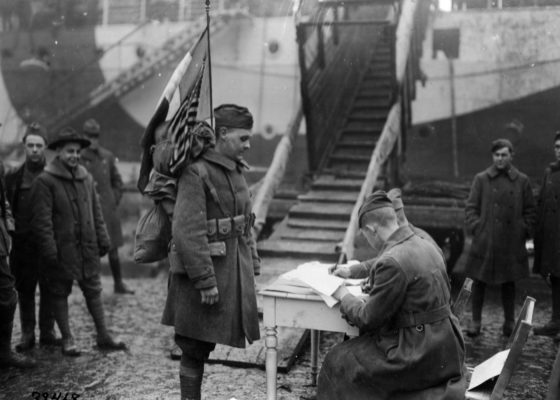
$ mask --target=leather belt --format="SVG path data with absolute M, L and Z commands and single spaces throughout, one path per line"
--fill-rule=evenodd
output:
M 438 308 L 429 311 L 418 313 L 401 313 L 397 315 L 394 319 L 393 327 L 397 329 L 401 328 L 412 327 L 417 327 L 426 324 L 430 324 L 448 318 L 451 314 L 451 310 L 449 305 L 445 305 Z
M 239 215 L 232 217 L 207 220 L 207 234 L 210 241 L 219 241 L 240 236 L 248 236 L 253 225 L 254 221 L 254 214 L 248 215 Z

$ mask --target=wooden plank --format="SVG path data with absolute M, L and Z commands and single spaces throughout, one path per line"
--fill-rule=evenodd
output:
M 353 204 L 333 204 L 314 202 L 300 203 L 291 208 L 289 215 L 291 216 L 310 217 L 330 219 L 341 219 L 345 220 L 348 219 L 353 208 Z
M 314 241 L 320 241 L 327 242 L 336 243 L 340 242 L 343 238 L 344 232 L 332 230 L 323 230 L 304 228 L 285 228 L 280 232 L 279 236 L 283 239 L 293 240 Z
M 311 219 L 295 218 L 291 218 L 287 220 L 287 225 L 291 227 L 308 227 L 314 229 L 345 231 L 346 230 L 348 221 L 333 220 Z
M 359 191 L 355 191 L 319 190 L 311 190 L 305 194 L 298 196 L 298 200 L 304 202 L 308 201 L 323 202 L 335 202 L 350 203 L 354 204 L 359 194 Z
M 322 175 L 314 181 L 312 185 L 312 189 L 319 190 L 351 190 L 358 191 L 361 189 L 362 179 L 337 179 L 333 176 L 328 176 Z
M 216 364 L 217 363 L 230 366 L 248 368 L 258 368 L 265 369 L 266 350 L 264 328 L 261 321 L 259 324 L 261 339 L 255 342 L 244 349 L 230 347 L 223 345 L 217 345 L 215 350 L 211 353 L 208 362 Z M 278 372 L 287 373 L 296 361 L 297 357 L 305 347 L 309 339 L 309 331 L 303 329 L 283 327 L 278 327 Z
M 314 259 L 330 262 L 335 262 L 338 258 L 336 251 L 336 244 L 327 242 L 304 242 L 296 240 L 274 240 L 268 239 L 257 244 L 258 251 L 261 256 L 290 257 L 306 258 L 311 260 Z

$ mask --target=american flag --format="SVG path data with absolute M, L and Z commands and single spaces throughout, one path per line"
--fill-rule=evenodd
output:
M 177 171 L 187 157 L 191 142 L 189 131 L 195 120 L 203 120 L 211 117 L 210 102 L 210 93 L 208 57 L 208 30 L 205 29 L 196 43 L 178 64 L 168 81 L 164 89 L 153 116 L 147 126 L 141 141 L 143 152 L 137 188 L 143 193 L 149 179 L 150 172 L 153 166 L 151 148 L 155 143 L 155 132 L 157 127 L 165 121 L 170 121 L 169 136 L 176 146 L 170 165 L 173 171 Z

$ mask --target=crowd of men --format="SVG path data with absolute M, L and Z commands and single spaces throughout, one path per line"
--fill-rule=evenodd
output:
M 126 348 L 125 344 L 113 340 L 107 331 L 101 297 L 100 258 L 108 253 L 117 293 L 134 293 L 123 283 L 118 254 L 118 248 L 123 242 L 120 224 L 116 209 L 122 195 L 122 180 L 116 166 L 116 160 L 112 153 L 99 146 L 100 125 L 94 119 L 84 122 L 82 134 L 71 128 L 64 128 L 49 140 L 46 130 L 38 123 L 30 123 L 23 138 L 25 161 L 14 170 L 2 171 L 0 233 L 2 237 L 0 256 L 0 297 L 1 323 L 0 334 L 0 366 L 34 367 L 33 360 L 12 351 L 10 344 L 15 310 L 18 303 L 21 323 L 21 340 L 16 346 L 17 353 L 25 353 L 36 345 L 35 328 L 36 324 L 35 295 L 38 286 L 40 291 L 39 312 L 39 344 L 43 346 L 59 346 L 65 356 L 80 356 L 80 351 L 76 346 L 71 333 L 67 300 L 75 280 L 80 286 L 96 328 L 98 348 L 110 350 L 121 350 Z M 47 162 L 45 151 L 48 147 L 56 156 Z M 54 330 L 55 320 L 62 337 L 57 337 Z
M 112 154 L 98 145 L 99 123 L 88 119 L 81 134 L 67 127 L 48 142 L 43 127 L 32 123 L 23 139 L 26 155 L 25 163 L 0 181 L 0 366 L 32 367 L 34 362 L 11 350 L 10 344 L 13 318 L 19 293 L 22 337 L 16 348 L 21 353 L 35 346 L 35 292 L 38 285 L 41 293 L 39 315 L 40 345 L 61 346 L 63 355 L 77 356 L 81 353 L 73 342 L 68 316 L 68 299 L 74 280 L 78 283 L 95 324 L 99 349 L 124 350 L 125 344 L 114 340 L 107 331 L 101 299 L 100 257 L 108 253 L 117 293 L 132 293 L 122 281 L 117 249 L 123 241 L 115 211 L 121 196 L 122 183 Z M 215 128 L 201 121 L 192 129 L 192 153 L 174 175 L 166 169 L 173 154 L 162 130 L 154 137 L 151 161 L 156 170 L 148 186 L 172 223 L 172 238 L 169 247 L 169 286 L 161 323 L 175 327 L 175 341 L 181 350 L 179 377 L 182 400 L 200 400 L 205 361 L 218 343 L 241 348 L 260 338 L 254 277 L 260 273 L 260 261 L 252 234 L 253 217 L 249 190 L 243 174 L 246 164 L 242 156 L 249 150 L 253 118 L 246 108 L 227 103 L 215 109 Z M 336 345 L 325 358 L 319 377 L 317 399 L 354 399 L 464 399 L 466 387 L 465 346 L 459 322 L 450 307 L 450 283 L 443 253 L 429 234 L 407 222 L 399 189 L 387 192 L 377 191 L 366 198 L 358 213 L 359 227 L 375 257 L 355 265 L 336 265 L 330 272 L 345 278 L 368 278 L 364 297 L 355 297 L 343 286 L 333 295 L 340 300 L 343 318 L 360 328 L 360 335 Z M 537 203 L 528 177 L 513 166 L 513 143 L 501 138 L 491 144 L 492 166 L 475 176 L 465 208 L 466 226 L 473 238 L 466 265 L 467 275 L 473 279 L 472 316 L 465 333 L 475 337 L 483 332 L 482 312 L 487 285 L 500 285 L 504 312 L 503 335 L 511 336 L 515 319 L 515 283 L 529 274 L 526 239 L 535 238 L 535 270 L 551 282 L 553 311 L 550 322 L 535 329 L 534 334 L 560 337 L 560 262 L 558 241 L 560 233 L 560 132 L 553 138 L 556 161 L 547 168 Z M 550 382 L 549 399 L 559 398 L 560 355 Z M 44 153 L 45 146 L 55 151 L 56 157 L 46 164 Z M 54 329 L 55 320 L 63 337 L 57 338 Z M 37 248 L 41 257 L 28 257 Z

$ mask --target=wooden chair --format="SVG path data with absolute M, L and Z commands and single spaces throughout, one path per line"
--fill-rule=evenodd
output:
M 489 389 L 483 389 L 475 388 L 474 390 L 466 392 L 466 400 L 502 400 L 506 388 L 510 381 L 527 338 L 532 326 L 532 322 L 535 300 L 533 297 L 526 297 L 524 304 L 513 331 L 508 341 L 506 348 L 510 348 L 503 367 L 495 382 L 494 386 Z

